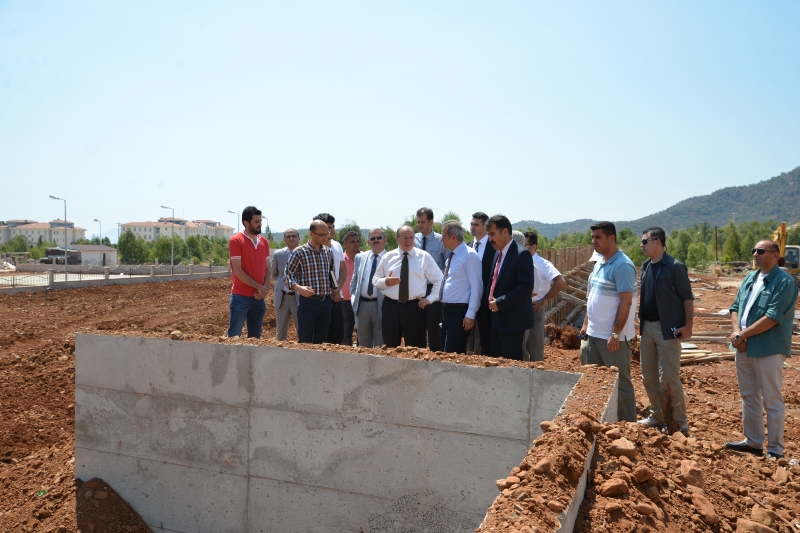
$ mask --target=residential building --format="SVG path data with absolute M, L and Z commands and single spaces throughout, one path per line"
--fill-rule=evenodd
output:
M 58 244 L 64 244 L 64 232 L 66 231 L 68 243 L 71 244 L 81 239 L 85 238 L 86 230 L 75 226 L 73 222 L 58 219 L 45 223 L 41 223 L 31 220 L 14 219 L 7 221 L 7 225 L 0 226 L 0 244 L 3 244 L 20 235 L 24 236 L 29 245 L 36 245 L 40 239 L 44 242 L 54 242 Z
M 233 236 L 234 228 L 222 224 L 217 221 L 209 220 L 199 220 L 189 221 L 181 218 L 163 217 L 157 221 L 133 222 L 121 224 L 122 231 L 130 230 L 134 235 L 150 242 L 161 235 L 171 239 L 173 228 L 176 236 L 185 240 L 191 236 L 200 236 L 221 238 L 228 240 Z

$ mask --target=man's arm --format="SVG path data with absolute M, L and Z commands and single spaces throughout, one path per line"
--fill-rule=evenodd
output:
M 633 292 L 620 292 L 618 295 L 620 299 L 620 303 L 617 309 L 614 323 L 611 332 L 619 334 L 622 330 L 627 322 L 632 304 Z M 620 340 L 621 339 L 612 337 L 608 338 L 607 345 L 610 351 L 615 351 L 619 348 Z
M 685 323 L 683 327 L 676 329 L 676 335 L 680 332 L 680 338 L 685 339 L 691 338 L 693 331 L 694 305 L 694 301 L 693 298 L 688 300 L 684 300 Z
M 284 286 L 290 291 L 298 292 L 301 296 L 308 297 L 315 294 L 315 291 L 309 287 L 298 284 L 295 276 L 298 269 L 302 269 L 302 264 L 299 253 L 292 253 L 284 271 Z
M 517 259 L 516 269 L 517 283 L 512 290 L 494 300 L 495 304 L 499 311 L 513 307 L 520 304 L 525 300 L 530 306 L 530 297 L 533 287 L 533 266 L 531 254 L 525 249 Z
M 280 274 L 278 267 L 278 263 L 276 255 L 277 255 L 277 251 L 276 254 L 273 256 L 271 261 L 269 261 L 271 273 L 271 277 L 276 280 Z
M 535 312 L 540 311 L 548 301 L 555 297 L 566 285 L 566 281 L 562 275 L 557 275 L 552 281 L 551 289 L 547 292 L 543 298 L 534 303 L 533 307 Z
M 355 301 L 355 296 L 356 292 L 358 279 L 360 278 L 360 267 L 359 263 L 361 258 L 359 253 L 354 259 L 354 270 L 353 275 L 351 279 L 349 290 L 351 297 L 351 302 Z
M 423 259 L 422 262 L 423 273 L 428 283 L 432 283 L 432 288 L 428 297 L 421 298 L 419 302 L 419 307 L 423 308 L 429 304 L 438 300 L 441 285 L 443 281 L 443 274 L 433 257 L 429 254 L 422 252 Z
M 470 297 L 468 309 L 463 322 L 464 329 L 469 331 L 474 325 L 474 320 L 480 306 L 480 302 L 483 292 L 481 260 L 475 252 L 468 252 L 466 259 L 466 269 L 470 285 Z

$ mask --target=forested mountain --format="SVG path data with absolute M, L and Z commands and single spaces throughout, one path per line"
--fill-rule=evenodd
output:
M 737 220 L 763 221 L 772 220 L 794 223 L 800 220 L 800 166 L 790 172 L 750 185 L 723 188 L 708 195 L 692 197 L 682 201 L 664 210 L 636 220 L 626 221 L 615 221 L 617 228 L 631 227 L 637 234 L 650 226 L 661 226 L 668 232 L 674 229 L 690 227 L 696 223 L 707 222 L 712 226 L 724 226 L 730 221 L 734 212 Z M 524 228 L 533 225 L 541 236 L 552 237 L 564 233 L 587 230 L 593 221 L 587 218 L 575 221 L 555 224 L 548 224 L 535 221 L 521 221 L 514 224 L 514 228 Z

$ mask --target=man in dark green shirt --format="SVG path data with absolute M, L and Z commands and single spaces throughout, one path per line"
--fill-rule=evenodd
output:
M 771 240 L 766 239 L 759 242 L 752 251 L 755 264 L 759 269 L 752 272 L 745 278 L 730 309 L 733 332 L 730 337 L 731 344 L 737 350 L 735 360 L 739 390 L 743 400 L 743 425 L 745 440 L 738 442 L 727 442 L 726 447 L 731 450 L 747 452 L 759 456 L 763 455 L 764 428 L 762 410 L 762 402 L 767 415 L 767 457 L 783 458 L 784 448 L 783 441 L 785 409 L 781 390 L 784 359 L 790 357 L 792 332 L 798 288 L 793 278 L 778 266 L 779 246 Z

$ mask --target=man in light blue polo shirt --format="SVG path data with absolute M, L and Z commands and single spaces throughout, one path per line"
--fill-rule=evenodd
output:
M 617 246 L 615 224 L 604 221 L 591 226 L 593 248 L 603 257 L 596 262 L 588 283 L 587 312 L 581 331 L 581 363 L 617 367 L 619 372 L 619 387 L 617 411 L 618 420 L 636 422 L 636 407 L 634 390 L 631 379 L 631 355 L 630 342 L 635 336 L 634 322 L 637 280 L 636 268 L 633 263 Z

